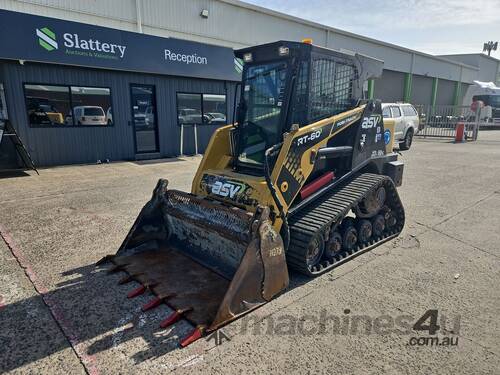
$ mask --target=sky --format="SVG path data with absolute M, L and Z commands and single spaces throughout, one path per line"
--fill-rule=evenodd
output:
M 377 1 L 347 0 L 243 0 L 247 2 L 343 30 L 435 55 L 465 53 L 481 53 L 485 41 L 500 41 L 500 0 L 381 0 Z M 500 46 L 496 52 L 492 51 L 492 56 L 500 59 Z

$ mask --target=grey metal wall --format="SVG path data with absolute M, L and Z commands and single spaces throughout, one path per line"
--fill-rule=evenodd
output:
M 172 37 L 238 48 L 284 39 L 298 41 L 306 37 L 312 38 L 315 44 L 338 49 L 346 49 L 366 54 L 384 60 L 386 68 L 391 70 L 438 77 L 443 79 L 458 80 L 461 75 L 464 82 L 470 82 L 475 78 L 478 69 L 424 53 L 315 23 L 260 7 L 234 0 L 119 0 L 93 1 L 68 0 L 0 0 L 0 8 L 65 19 L 131 31 L 137 31 L 165 37 Z M 200 18 L 200 12 L 203 8 L 209 11 L 209 18 Z
M 437 105 L 452 105 L 454 100 L 455 86 L 455 82 L 448 80 L 440 79 L 438 83 L 437 97 L 436 102 Z
M 404 74 L 402 73 L 384 69 L 383 72 L 382 77 L 375 80 L 374 93 L 374 97 L 383 101 L 384 102 L 389 102 L 402 101 L 404 93 Z
M 27 63 L 23 66 L 16 62 L 0 61 L 0 76 L 3 75 L 10 119 L 28 148 L 37 165 L 50 165 L 94 162 L 98 159 L 120 160 L 135 159 L 134 135 L 131 123 L 132 118 L 130 92 L 130 83 L 155 85 L 156 93 L 160 153 L 162 157 L 173 156 L 179 154 L 179 143 L 180 129 L 177 124 L 176 92 L 227 94 L 228 114 L 232 111 L 232 83 L 221 81 L 181 78 L 165 76 L 102 70 L 54 65 Z M 114 126 L 102 127 L 83 127 L 35 128 L 29 127 L 23 90 L 23 83 L 54 84 L 111 87 Z M 204 150 L 215 126 L 199 127 L 200 153 Z M 187 130 L 185 136 L 185 153 L 194 153 L 193 131 Z
M 412 78 L 411 103 L 419 105 L 426 105 L 431 104 L 433 79 L 432 78 L 418 75 L 413 75 Z

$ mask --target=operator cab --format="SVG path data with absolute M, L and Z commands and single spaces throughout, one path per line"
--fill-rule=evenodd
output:
M 305 126 L 356 107 L 363 93 L 362 87 L 364 78 L 373 71 L 364 67 L 366 60 L 374 60 L 358 54 L 350 54 L 320 47 L 307 43 L 281 41 L 239 50 L 234 54 L 244 62 L 240 101 L 237 114 L 237 129 L 233 135 L 234 155 L 236 155 L 234 168 L 238 171 L 254 174 L 263 174 L 265 151 L 283 140 L 283 133 L 288 132 L 292 125 Z M 382 62 L 376 60 L 375 69 L 382 69 Z

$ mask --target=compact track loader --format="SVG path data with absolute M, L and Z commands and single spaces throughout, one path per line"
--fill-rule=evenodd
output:
M 403 165 L 392 150 L 394 124 L 383 120 L 380 101 L 362 100 L 364 81 L 380 76 L 384 62 L 358 54 L 351 54 L 318 47 L 308 43 L 281 41 L 236 51 L 236 56 L 245 62 L 235 123 L 219 128 L 212 137 L 193 181 L 190 193 L 169 189 L 167 180 L 159 181 L 149 202 L 145 205 L 117 253 L 102 260 L 112 262 L 111 271 L 125 271 L 127 275 L 121 282 L 137 281 L 142 285 L 129 294 L 130 298 L 149 290 L 156 297 L 142 309 L 147 310 L 165 303 L 175 311 L 160 324 L 163 328 L 185 318 L 196 328 L 180 343 L 185 346 L 207 333 L 266 303 L 288 286 L 288 267 L 311 277 L 319 275 L 398 235 L 404 226 L 404 211 L 396 189 L 402 182 Z

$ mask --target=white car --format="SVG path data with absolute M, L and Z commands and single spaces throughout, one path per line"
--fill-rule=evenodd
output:
M 391 119 L 395 121 L 394 142 L 399 144 L 400 150 L 407 150 L 411 147 L 413 136 L 418 132 L 419 126 L 419 116 L 414 106 L 408 103 L 382 103 L 382 110 L 384 119 Z
M 74 118 L 74 125 L 106 125 L 107 123 L 106 116 L 104 111 L 102 107 L 98 106 L 77 106 L 73 108 Z

